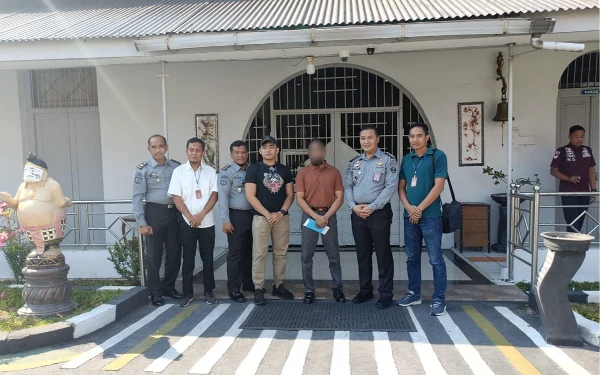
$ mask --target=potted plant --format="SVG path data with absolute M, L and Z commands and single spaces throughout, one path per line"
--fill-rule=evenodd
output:
M 497 203 L 499 204 L 499 216 L 497 232 L 497 242 L 491 246 L 493 250 L 499 252 L 505 252 L 506 248 L 507 230 L 506 226 L 507 216 L 507 193 L 497 193 L 491 194 L 491 198 Z M 487 166 L 483 169 L 483 174 L 490 175 L 495 185 L 499 185 L 501 183 L 508 184 L 507 176 L 502 170 L 495 170 L 491 167 Z M 528 178 L 517 178 L 511 182 L 520 187 L 526 185 L 539 186 L 540 182 L 538 174 L 534 174 L 534 179 Z
M 494 185 L 498 185 L 501 183 L 507 184 L 507 175 L 503 171 L 499 170 L 494 170 L 491 166 L 486 166 L 483 170 L 483 174 L 490 175 L 493 181 L 494 181 Z M 531 186 L 540 186 L 539 174 L 534 174 L 534 179 L 528 178 L 518 178 L 512 181 L 513 184 L 520 186 L 530 185 Z M 502 207 L 507 207 L 507 198 L 506 193 L 494 193 L 496 194 L 491 194 L 491 198 Z

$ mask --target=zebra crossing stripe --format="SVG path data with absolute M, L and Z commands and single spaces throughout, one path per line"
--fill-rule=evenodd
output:
M 493 375 L 494 373 L 485 362 L 475 348 L 470 343 L 466 337 L 452 319 L 448 313 L 438 317 L 438 319 L 455 345 L 456 348 L 463 358 L 473 373 L 479 375 Z
M 281 375 L 302 375 L 312 336 L 312 330 L 302 330 L 299 331 L 282 370 Z
M 348 375 L 351 373 L 350 368 L 349 349 L 350 347 L 350 339 L 349 341 L 350 331 L 335 331 L 334 335 L 332 357 L 330 371 L 330 375 Z
M 472 306 L 468 305 L 463 305 L 462 307 L 471 318 L 479 327 L 481 330 L 490 340 L 503 354 L 522 375 L 541 375 L 541 373 L 503 336 L 501 334 L 485 317 Z
M 377 364 L 378 374 L 384 375 L 388 375 L 398 374 L 398 372 L 393 356 L 391 345 L 389 340 L 389 336 L 387 332 L 373 332 L 374 344 L 374 351 L 375 357 Z
M 252 375 L 256 374 L 261 363 L 276 333 L 276 330 L 264 330 L 254 344 L 245 358 L 240 364 L 235 373 L 235 375 Z
M 522 319 L 505 307 L 495 307 L 495 309 L 530 338 L 533 342 L 536 345 L 551 359 L 568 374 L 573 375 L 589 375 L 590 373 L 569 357 L 560 349 L 553 345 L 547 343 L 540 334 L 540 333 L 529 325 Z
M 407 307 L 408 311 L 418 332 L 410 332 L 411 339 L 414 347 L 418 355 L 426 375 L 441 375 L 447 373 L 441 364 L 426 335 L 416 317 L 411 307 Z
M 220 304 L 188 333 L 188 334 L 179 340 L 160 357 L 153 361 L 149 366 L 144 369 L 145 372 L 161 372 L 175 360 L 197 340 L 206 330 L 209 327 L 225 312 L 230 305 L 228 304 Z
M 196 374 L 209 374 L 214 366 L 222 357 L 231 346 L 242 330 L 239 328 L 246 319 L 255 306 L 254 304 L 249 304 L 232 326 L 202 358 L 193 366 L 189 373 Z
M 127 353 L 120 356 L 101 369 L 107 371 L 117 371 L 121 369 L 126 365 L 149 349 L 150 348 L 187 318 L 196 310 L 201 306 L 199 304 L 195 304 L 184 310 L 179 313 L 174 317 L 161 326 L 158 330 L 146 338 Z
M 135 323 L 131 325 L 102 343 L 83 353 L 79 356 L 61 366 L 64 369 L 74 369 L 79 367 L 89 360 L 109 349 L 152 321 L 171 307 L 174 305 L 172 304 L 167 304 L 158 308 Z

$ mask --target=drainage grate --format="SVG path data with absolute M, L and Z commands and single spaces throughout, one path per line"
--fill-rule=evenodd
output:
M 270 301 L 264 306 L 256 306 L 241 327 L 245 329 L 260 330 L 266 329 L 273 330 L 306 330 L 329 331 L 352 331 L 417 332 L 406 308 L 395 306 L 382 310 L 377 309 L 374 302 L 361 304 L 360 305 L 349 303 L 340 304 L 333 301 L 317 301 L 310 305 L 305 304 L 300 301 Z

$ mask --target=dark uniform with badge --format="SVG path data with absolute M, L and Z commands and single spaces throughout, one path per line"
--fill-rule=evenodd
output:
M 380 299 L 391 300 L 393 296 L 393 286 L 394 266 L 390 242 L 390 233 L 393 214 L 390 202 L 393 196 L 397 192 L 398 180 L 398 164 L 394 156 L 377 149 L 376 153 L 368 160 L 364 152 L 351 160 L 346 171 L 344 184 L 346 204 L 352 209 L 356 205 L 367 204 L 373 213 L 365 220 L 353 212 L 351 216 L 352 229 L 356 247 L 359 271 L 360 293 L 364 300 L 355 297 L 355 302 L 362 302 L 373 297 L 372 272 L 373 274 L 372 259 L 373 250 L 375 251 L 378 265 L 380 286 L 379 287 Z
M 589 169 L 594 167 L 596 163 L 590 147 L 583 145 L 580 147 L 576 147 L 570 144 L 558 148 L 551 163 L 551 167 L 558 168 L 559 172 L 567 176 L 581 176 L 580 181 L 575 183 L 561 180 L 559 183 L 559 192 L 586 192 L 590 191 Z M 579 232 L 583 226 L 585 215 L 575 221 L 587 208 L 591 199 L 587 196 L 562 196 L 563 211 L 567 224 L 573 223 L 573 228 L 568 225 L 567 230 L 571 232 L 575 232 L 574 228 Z
M 152 297 L 174 296 L 175 282 L 180 270 L 181 260 L 181 247 L 178 237 L 178 227 L 177 210 L 171 198 L 167 194 L 173 170 L 181 164 L 174 160 L 166 159 L 165 165 L 161 165 L 153 159 L 139 164 L 135 172 L 133 188 L 133 208 L 136 220 L 139 227 L 147 225 L 151 227 L 153 234 L 145 236 L 147 265 L 147 283 Z M 163 247 L 166 251 L 164 277 L 161 283 L 159 272 L 162 259 Z
M 244 183 L 249 163 L 244 170 L 237 164 L 223 166 L 219 180 L 219 199 L 220 211 L 223 224 L 231 223 L 234 229 L 233 233 L 227 233 L 229 248 L 227 259 L 227 273 L 228 277 L 227 288 L 230 293 L 240 292 L 240 287 L 247 291 L 254 291 L 254 284 L 252 280 L 252 245 L 253 241 L 252 232 L 253 208 L 248 202 L 245 194 Z

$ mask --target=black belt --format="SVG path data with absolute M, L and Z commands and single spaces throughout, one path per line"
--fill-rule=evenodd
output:
M 252 213 L 254 210 L 253 209 L 245 210 L 230 208 L 229 208 L 230 210 L 242 212 L 247 213 Z
M 150 202 L 146 202 L 146 206 L 149 207 L 154 207 L 166 209 L 173 209 L 177 207 L 173 204 L 162 204 Z
M 316 207 L 310 206 L 311 209 L 316 212 L 326 212 L 328 211 L 330 207 Z

